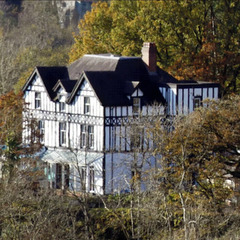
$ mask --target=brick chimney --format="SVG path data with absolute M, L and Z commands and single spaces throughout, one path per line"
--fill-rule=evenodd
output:
M 148 70 L 151 72 L 155 72 L 156 70 L 157 65 L 156 64 L 157 60 L 156 53 L 156 47 L 155 43 L 151 42 L 145 42 L 143 43 L 142 52 L 142 59 L 148 67 Z

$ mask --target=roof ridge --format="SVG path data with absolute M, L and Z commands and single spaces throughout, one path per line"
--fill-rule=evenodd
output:
M 118 58 L 119 60 L 121 56 L 117 55 L 115 55 L 110 53 L 108 54 L 86 54 L 83 56 L 90 57 L 104 58 L 108 58 L 109 60 L 109 58 L 118 60 Z

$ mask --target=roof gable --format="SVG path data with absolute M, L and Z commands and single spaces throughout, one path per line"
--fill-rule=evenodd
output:
M 68 78 L 69 77 L 68 72 L 66 67 L 36 67 L 35 69 L 25 84 L 23 88 L 23 91 L 25 91 L 32 82 L 34 78 L 34 75 L 37 74 L 41 79 L 43 83 L 47 93 L 51 100 L 53 100 L 56 94 L 55 93 L 53 90 L 54 85 L 56 84 L 59 79 L 64 78 Z
M 80 78 L 75 85 L 71 93 L 68 98 L 67 103 L 71 103 L 74 99 L 75 98 L 77 93 L 80 89 L 84 82 L 85 81 L 87 81 L 90 85 L 90 86 L 93 90 L 94 92 L 99 101 L 99 102 L 103 103 L 102 102 L 99 98 L 98 95 L 96 95 L 96 91 L 94 91 L 95 90 L 91 84 L 91 82 L 89 82 L 89 80 L 85 72 L 83 72 Z
M 63 88 L 67 93 L 71 93 L 74 87 L 77 82 L 77 80 L 61 79 L 59 79 L 53 88 L 53 91 L 56 92 L 58 92 L 56 91 L 60 88 Z

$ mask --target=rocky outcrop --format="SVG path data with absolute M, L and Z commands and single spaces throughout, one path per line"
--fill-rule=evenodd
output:
M 91 5 L 93 1 L 85 0 L 79 0 L 72 1 L 66 0 L 68 1 L 60 0 L 55 0 L 53 1 L 57 8 L 59 20 L 62 28 L 65 28 L 69 26 L 70 25 L 76 26 L 78 24 L 79 20 L 83 18 L 83 17 L 86 12 L 91 10 Z

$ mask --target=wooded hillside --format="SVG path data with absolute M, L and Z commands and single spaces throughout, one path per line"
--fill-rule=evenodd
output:
M 31 72 L 36 65 L 65 65 L 68 61 L 68 55 L 69 49 L 72 43 L 72 28 L 62 29 L 60 26 L 58 19 L 56 6 L 50 1 L 17 1 L 13 3 L 8 1 L 1 1 L 0 4 L 0 94 L 5 93 L 13 88 L 14 84 L 18 84 L 15 88 L 20 90 L 23 84 L 29 76 Z

